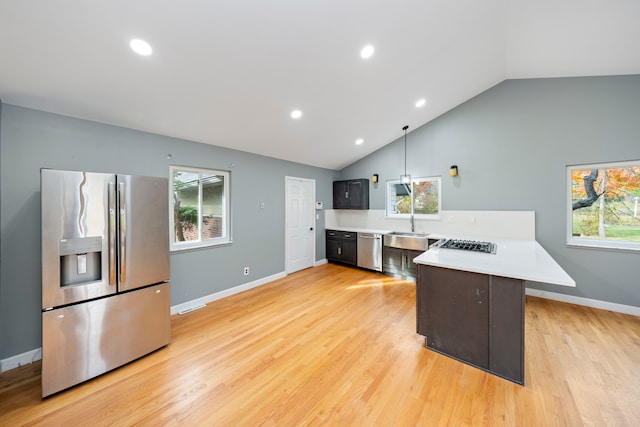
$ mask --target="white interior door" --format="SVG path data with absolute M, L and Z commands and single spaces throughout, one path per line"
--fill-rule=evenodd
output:
M 290 177 L 286 177 L 286 248 L 286 272 L 290 273 L 313 266 L 315 257 L 315 214 L 314 210 L 315 202 L 315 180 Z

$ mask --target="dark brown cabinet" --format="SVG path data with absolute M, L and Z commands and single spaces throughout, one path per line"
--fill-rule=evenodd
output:
M 522 280 L 424 265 L 419 265 L 416 295 L 417 332 L 426 337 L 426 347 L 520 384 L 524 384 L 524 284 Z
M 333 181 L 333 209 L 357 209 L 364 210 L 369 209 L 369 179 L 355 179 L 356 180 Z
M 353 232 L 338 231 L 332 230 L 326 230 L 326 257 L 328 261 L 336 262 L 355 266 L 357 263 L 357 233 Z
M 383 249 L 383 270 L 384 274 L 395 277 L 410 280 L 415 280 L 417 276 L 417 266 L 413 261 L 413 259 L 423 253 L 423 251 L 395 248 L 396 247 L 385 246 Z

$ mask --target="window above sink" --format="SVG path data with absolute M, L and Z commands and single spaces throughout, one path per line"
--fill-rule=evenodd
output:
M 441 193 L 441 177 L 424 177 L 422 178 L 413 178 L 409 184 L 402 183 L 399 179 L 387 181 L 386 190 L 386 217 L 395 218 L 408 218 L 413 215 L 415 218 L 426 219 L 440 219 Z

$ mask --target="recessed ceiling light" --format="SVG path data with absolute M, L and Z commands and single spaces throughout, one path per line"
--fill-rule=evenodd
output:
M 364 59 L 370 58 L 373 54 L 374 52 L 374 48 L 372 45 L 368 45 L 363 48 L 362 49 L 360 53 L 361 57 Z
M 140 39 L 134 39 L 130 41 L 130 46 L 134 52 L 138 53 L 138 54 L 143 56 L 147 56 L 151 55 L 152 51 L 152 49 L 150 45 L 145 41 Z
M 360 145 L 363 144 L 364 140 L 361 138 L 360 138 L 356 140 L 355 143 L 356 145 Z
M 291 117 L 295 119 L 297 119 L 301 117 L 302 116 L 302 112 L 299 110 L 293 110 L 291 113 Z
M 416 108 L 420 108 L 426 105 L 426 99 L 423 98 L 416 101 L 415 106 Z

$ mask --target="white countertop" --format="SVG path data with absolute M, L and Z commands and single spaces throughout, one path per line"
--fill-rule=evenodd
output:
M 574 287 L 576 286 L 575 282 L 542 247 L 536 240 L 501 240 L 489 239 L 498 245 L 496 254 L 491 254 L 472 252 L 461 250 L 433 248 L 413 259 L 415 263 L 466 271 L 539 282 Z
M 374 229 L 363 228 L 351 227 L 347 227 L 337 226 L 335 227 L 331 227 L 325 228 L 328 230 L 343 231 L 361 233 L 369 233 L 384 234 L 388 234 L 393 232 L 392 230 Z

